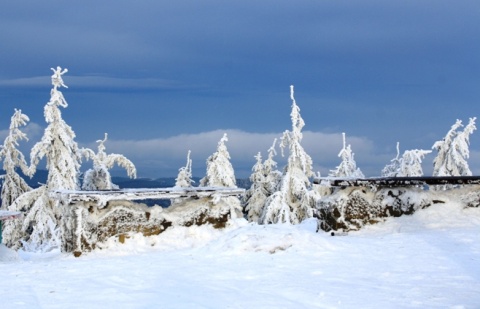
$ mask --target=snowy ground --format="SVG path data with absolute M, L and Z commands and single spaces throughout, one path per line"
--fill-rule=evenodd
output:
M 36 254 L 10 251 L 4 247 L 0 249 L 2 279 L 0 285 L 0 308 L 297 308 L 480 308 L 480 209 L 461 209 L 454 204 L 437 204 L 412 216 L 390 219 L 385 222 L 345 236 L 331 236 L 326 233 L 315 233 L 315 222 L 309 221 L 298 226 L 280 225 L 258 226 L 239 221 L 236 226 L 223 231 L 215 230 L 209 227 L 176 228 L 152 238 L 131 238 L 123 245 L 112 243 L 112 249 L 93 252 L 78 258 L 58 253 Z

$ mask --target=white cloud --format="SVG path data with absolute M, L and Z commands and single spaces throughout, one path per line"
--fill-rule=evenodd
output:
M 26 134 L 30 142 L 35 141 L 40 138 L 43 133 L 44 128 L 38 124 L 34 122 L 29 122 L 25 127 L 21 127 L 20 130 Z M 0 130 L 0 140 L 2 141 L 7 137 L 9 133 L 9 129 L 3 129 L 5 130 Z
M 22 131 L 27 134 L 28 139 L 31 141 L 35 141 L 41 138 L 45 128 L 42 126 L 34 122 L 29 122 L 26 127 L 21 128 Z
M 138 169 L 140 177 L 159 177 L 176 176 L 176 171 L 184 165 L 188 150 L 192 151 L 191 157 L 193 161 L 194 175 L 200 177 L 204 175 L 206 158 L 216 151 L 217 144 L 224 132 L 228 134 L 229 141 L 227 145 L 237 177 L 248 177 L 255 162 L 254 156 L 260 151 L 265 159 L 267 151 L 275 138 L 280 139 L 282 133 L 254 133 L 236 130 L 216 130 L 194 134 L 184 134 L 171 137 L 145 140 L 108 140 L 106 144 L 108 153 L 119 153 L 124 155 L 134 162 Z M 322 176 L 341 162 L 337 156 L 342 146 L 342 138 L 341 133 L 328 133 L 305 131 L 302 144 L 307 152 L 313 159 L 315 171 L 321 170 Z M 359 157 L 370 165 L 378 156 L 374 154 L 374 147 L 373 142 L 363 137 L 347 136 L 347 143 L 351 144 L 354 152 L 363 153 Z M 283 168 L 286 158 L 282 158 L 278 148 L 278 155 L 275 160 L 279 163 L 279 169 Z M 97 145 L 91 142 L 87 147 L 96 149 Z M 284 155 L 288 156 L 288 149 Z M 361 163 L 357 161 L 358 164 L 361 168 Z
M 199 87 L 197 86 L 187 86 L 179 82 L 173 80 L 154 78 L 120 78 L 94 75 L 80 76 L 70 76 L 68 75 L 64 77 L 65 84 L 69 87 L 74 87 L 75 89 L 88 88 L 112 88 L 125 90 L 126 89 L 130 90 L 135 89 L 143 90 L 148 89 L 183 89 L 189 87 Z M 9 87 L 48 87 L 52 84 L 49 76 L 39 76 L 37 77 L 30 77 L 4 80 L 0 80 L 0 86 Z
M 22 78 L 10 79 L 6 79 L 0 80 L 0 86 L 11 87 L 43 87 L 47 85 L 51 84 L 50 79 L 50 77 L 46 76 L 40 76 L 36 77 L 30 77 Z

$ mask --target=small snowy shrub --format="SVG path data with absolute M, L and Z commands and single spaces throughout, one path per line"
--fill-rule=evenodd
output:
M 106 149 L 105 144 L 108 136 L 106 132 L 103 140 L 98 140 L 98 152 L 94 153 L 91 149 L 82 149 L 82 155 L 93 161 L 93 168 L 88 170 L 85 173 L 84 180 L 82 186 L 82 190 L 105 190 L 118 189 L 119 187 L 112 183 L 111 176 L 109 170 L 116 164 L 126 169 L 129 177 L 134 178 L 136 177 L 136 169 L 133 163 L 123 155 L 117 154 L 106 154 L 105 149 Z

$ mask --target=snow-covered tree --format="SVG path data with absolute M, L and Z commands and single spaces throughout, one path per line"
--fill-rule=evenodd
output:
M 451 128 L 447 133 L 443 140 L 435 142 L 431 149 L 437 150 L 438 154 L 434 160 L 433 176 L 468 176 L 472 174 L 466 161 L 469 156 L 469 137 L 476 128 L 475 123 L 476 117 L 470 119 L 469 124 L 465 127 L 464 131 L 458 131 L 459 128 L 463 126 L 462 121 L 457 119 L 456 123 Z
M 25 212 L 24 220 L 6 220 L 3 229 L 3 242 L 9 247 L 16 249 L 23 248 L 28 251 L 33 251 L 46 252 L 60 247 L 61 243 L 60 227 L 58 225 L 58 216 L 55 211 L 58 207 L 57 202 L 49 198 L 47 186 L 43 186 L 24 193 L 19 197 L 9 206 L 8 210 L 17 210 Z
M 423 176 L 423 170 L 421 164 L 424 157 L 432 151 L 428 150 L 423 150 L 416 149 L 410 150 L 405 151 L 400 161 L 400 165 L 397 172 L 396 176 L 403 177 L 416 177 Z
M 28 174 L 28 167 L 24 156 L 21 151 L 17 149 L 20 140 L 28 140 L 26 134 L 20 130 L 20 126 L 25 126 L 29 120 L 28 116 L 24 114 L 19 110 L 16 109 L 11 119 L 9 133 L 0 149 L 0 160 L 3 160 L 3 169 L 4 171 L 1 195 L 2 202 L 1 209 L 5 210 L 22 194 L 32 189 L 30 187 L 25 181 L 17 172 L 16 168 L 20 168 L 24 174 Z
M 246 210 L 248 220 L 252 222 L 258 222 L 265 206 L 265 204 L 269 196 L 276 192 L 282 176 L 281 172 L 276 169 L 277 165 L 273 158 L 276 154 L 275 146 L 277 139 L 275 139 L 272 146 L 268 149 L 268 157 L 263 163 L 260 151 L 255 158 L 258 160 L 252 169 L 252 173 L 250 177 L 252 184 L 250 188 L 246 192 L 244 198 L 245 212 Z
M 354 154 L 351 149 L 351 145 L 346 146 L 346 140 L 345 133 L 342 133 L 343 139 L 343 147 L 341 151 L 340 151 L 338 155 L 342 160 L 339 166 L 337 166 L 335 170 L 331 170 L 329 174 L 330 177 L 347 178 L 364 178 L 363 174 L 359 168 L 357 168 L 356 163 L 354 159 Z
M 200 186 L 205 187 L 236 187 L 236 181 L 233 167 L 230 162 L 230 156 L 225 143 L 228 140 L 226 132 L 218 143 L 217 151 L 207 159 L 207 167 L 206 176 L 200 180 Z M 229 207 L 230 207 L 230 214 L 232 218 L 235 218 L 241 216 L 242 210 L 240 199 L 235 196 L 230 196 L 221 198 L 219 197 L 214 198 L 213 202 L 214 204 L 223 203 Z
M 228 140 L 227 134 L 225 133 L 218 143 L 217 151 L 213 154 L 207 159 L 207 167 L 206 176 L 200 180 L 200 186 L 207 187 L 236 187 L 236 181 L 232 164 L 230 162 L 230 155 L 225 144 Z
M 60 243 L 60 228 L 59 223 L 63 215 L 62 210 L 59 206 L 59 202 L 50 198 L 49 191 L 57 189 L 75 190 L 79 188 L 78 177 L 81 159 L 77 144 L 74 140 L 75 134 L 62 118 L 60 107 L 66 108 L 68 105 L 62 93 L 57 88 L 66 87 L 62 77 L 68 71 L 59 67 L 53 69 L 51 97 L 49 102 L 44 106 L 44 116 L 48 125 L 41 140 L 32 147 L 30 157 L 31 163 L 27 172 L 31 177 L 35 172 L 38 164 L 45 156 L 48 172 L 47 184 L 23 194 L 8 208 L 26 211 L 25 218 L 20 228 L 16 223 L 7 226 L 3 234 L 6 238 L 6 242 L 15 246 L 23 245 L 28 250 L 43 251 L 58 247 Z
M 423 170 L 421 164 L 424 157 L 432 151 L 428 150 L 422 150 L 416 149 L 412 150 L 408 150 L 404 152 L 401 158 L 399 158 L 399 144 L 397 141 L 397 156 L 391 160 L 391 164 L 387 165 L 382 171 L 382 177 L 414 177 L 423 176 Z
M 268 149 L 268 157 L 263 163 L 265 178 L 266 176 L 265 184 L 265 188 L 269 197 L 272 194 L 278 190 L 279 185 L 282 178 L 282 174 L 277 168 L 277 162 L 273 159 L 277 154 L 276 149 L 276 145 L 277 139 L 274 139 L 272 146 Z
M 256 160 L 256 164 L 252 168 L 252 173 L 249 178 L 252 184 L 250 188 L 245 192 L 244 201 L 247 217 L 250 222 L 258 222 L 258 220 L 265 204 L 265 202 L 268 197 L 268 193 L 265 188 L 266 180 L 265 169 L 262 161 L 262 157 L 260 152 L 255 156 Z
M 25 240 L 22 240 L 22 244 L 25 250 L 36 252 L 34 251 L 46 252 L 61 246 L 61 239 L 60 230 L 57 217 L 55 213 L 55 208 L 58 207 L 57 203 L 49 198 L 48 193 L 48 187 L 42 186 L 34 191 L 31 195 L 38 197 L 35 199 L 28 198 L 29 201 L 34 201 L 33 204 L 23 220 L 22 230 L 29 234 L 28 235 Z M 28 197 L 27 193 L 22 196 Z
M 178 187 L 191 187 L 194 182 L 192 179 L 192 161 L 190 158 L 191 151 L 189 149 L 187 156 L 187 161 L 185 166 L 180 168 L 176 179 L 176 183 L 175 186 Z
M 97 153 L 90 149 L 81 149 L 82 155 L 88 159 L 92 159 L 93 163 L 93 168 L 86 171 L 84 176 L 84 180 L 82 186 L 82 190 L 105 190 L 118 189 L 119 187 L 112 183 L 111 176 L 109 171 L 115 164 L 126 169 L 128 177 L 136 178 L 136 169 L 133 163 L 123 155 L 119 154 L 108 154 L 104 151 L 106 150 L 105 143 L 108 137 L 106 132 L 103 140 L 98 140 L 98 149 Z
M 474 117 L 469 119 L 469 124 L 465 127 L 463 131 L 459 132 L 453 142 L 451 149 L 454 151 L 452 155 L 456 164 L 459 175 L 466 176 L 471 176 L 472 174 L 467 161 L 469 157 L 469 144 L 470 146 L 469 138 L 472 133 L 476 130 L 476 124 L 475 126 L 476 117 Z
M 62 76 L 69 70 L 58 67 L 53 70 L 52 81 L 53 87 L 51 91 L 51 100 L 45 105 L 44 112 L 45 119 L 48 125 L 41 140 L 33 146 L 30 154 L 31 164 L 29 170 L 29 175 L 33 175 L 40 160 L 46 158 L 48 173 L 47 185 L 49 189 L 60 189 L 75 190 L 79 189 L 79 183 L 78 178 L 81 159 L 77 144 L 74 140 L 75 134 L 71 127 L 65 123 L 61 115 L 60 107 L 66 108 L 68 105 L 62 93 L 58 88 L 63 87 L 67 88 L 63 81 Z
M 302 130 L 305 124 L 300 114 L 300 109 L 296 103 L 294 96 L 294 87 L 290 86 L 290 95 L 292 102 L 292 110 L 290 115 L 292 122 L 292 131 L 285 131 L 282 136 L 280 145 L 283 155 L 284 149 L 288 147 L 289 151 L 289 157 L 278 190 L 272 195 L 267 200 L 260 219 L 261 223 L 291 223 L 295 224 L 313 216 L 313 208 L 317 198 L 317 193 L 311 189 L 311 184 L 308 177 L 313 176 L 312 167 L 312 159 L 305 151 L 301 144 L 301 141 L 303 137 Z
M 383 169 L 381 173 L 382 177 L 396 177 L 398 173 L 400 167 L 400 163 L 401 159 L 399 158 L 400 154 L 399 143 L 398 141 L 396 146 L 397 152 L 397 154 L 395 158 L 391 160 L 391 163 L 386 165 Z
M 185 188 L 192 187 L 194 181 L 192 178 L 192 161 L 190 157 L 191 151 L 189 150 L 187 154 L 187 158 L 186 165 L 180 168 L 176 180 L 175 187 L 180 188 Z M 185 199 L 186 198 L 174 198 L 176 199 L 171 199 L 171 205 L 184 203 Z

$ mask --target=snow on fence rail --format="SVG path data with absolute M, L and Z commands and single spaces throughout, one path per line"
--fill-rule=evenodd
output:
M 319 184 L 325 181 L 329 182 L 331 186 L 337 187 L 360 186 L 381 186 L 385 187 L 408 186 L 438 185 L 469 185 L 480 184 L 480 176 L 423 176 L 419 177 L 389 177 L 367 178 L 342 178 L 324 177 L 314 178 L 314 184 Z
M 105 206 L 109 201 L 118 200 L 134 200 L 157 199 L 164 199 L 185 198 L 194 197 L 198 198 L 236 196 L 244 194 L 245 189 L 240 188 L 218 187 L 175 187 L 171 188 L 151 188 L 129 189 L 93 191 L 71 190 L 55 190 L 50 193 L 52 197 L 62 200 L 67 200 L 71 203 L 82 202 L 96 202 L 101 207 Z

